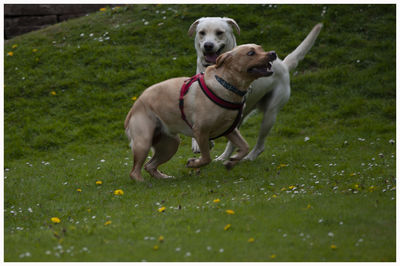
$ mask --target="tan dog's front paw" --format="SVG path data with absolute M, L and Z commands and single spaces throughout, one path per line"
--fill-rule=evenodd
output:
M 186 166 L 186 167 L 193 168 L 198 168 L 200 164 L 200 160 L 196 158 L 191 158 L 189 159 L 188 160 Z
M 230 170 L 240 161 L 232 158 L 230 158 L 230 159 L 224 162 L 223 164 L 227 170 Z
M 201 158 L 190 158 L 187 163 L 186 166 L 190 168 L 198 168 L 208 164 L 211 162 L 211 159 L 206 159 L 203 157 L 199 157 Z
M 131 174 L 130 172 L 130 178 L 135 181 L 139 182 L 143 182 L 144 180 L 142 176 L 140 175 L 138 175 L 132 172 Z

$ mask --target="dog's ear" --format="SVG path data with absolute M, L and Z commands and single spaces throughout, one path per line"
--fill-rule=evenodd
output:
M 224 62 L 228 61 L 228 59 L 232 56 L 230 52 L 227 52 L 217 57 L 216 62 L 216 68 L 218 68 L 224 64 Z
M 235 20 L 230 18 L 224 17 L 223 19 L 236 30 L 238 35 L 240 35 L 240 28 L 236 21 Z
M 196 30 L 198 23 L 199 25 L 200 19 L 197 20 L 189 27 L 188 34 L 191 38 Z

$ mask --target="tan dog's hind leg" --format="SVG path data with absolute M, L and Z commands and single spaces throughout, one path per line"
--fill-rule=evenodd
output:
M 138 181 L 144 181 L 144 180 L 141 174 L 141 170 L 144 163 L 147 157 L 149 151 L 151 147 L 151 140 L 149 141 L 148 139 L 136 138 L 133 142 L 133 154 L 134 162 L 132 170 L 130 174 L 131 179 Z
M 201 155 L 200 158 L 190 158 L 188 161 L 186 166 L 192 168 L 196 168 L 209 164 L 211 161 L 210 151 L 209 140 L 209 135 L 204 133 L 198 132 L 194 129 L 194 136 L 199 146 Z
M 169 178 L 174 178 L 171 176 L 169 176 L 157 170 L 158 166 L 168 161 L 176 152 L 178 148 L 180 141 L 179 136 L 170 136 L 162 133 L 156 137 L 155 142 L 153 144 L 154 150 L 154 154 L 150 161 L 146 163 L 145 167 L 144 167 L 147 172 L 151 175 L 156 178 L 162 179 Z
M 232 132 L 225 137 L 230 141 L 238 148 L 238 153 L 231 157 L 226 161 L 224 162 L 224 166 L 228 169 L 232 169 L 234 165 L 238 163 L 241 160 L 248 154 L 249 150 L 249 145 L 241 135 L 238 129 L 237 128 Z
M 141 114 L 137 114 L 132 116 L 129 122 L 129 135 L 132 140 L 133 164 L 132 170 L 130 174 L 131 179 L 138 181 L 144 181 L 141 172 L 142 167 L 146 159 L 150 149 L 152 145 L 153 137 L 156 126 L 154 122 L 149 119 Z

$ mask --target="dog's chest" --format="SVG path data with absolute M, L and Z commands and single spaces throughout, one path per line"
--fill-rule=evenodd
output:
M 201 90 L 196 88 L 197 89 L 192 91 L 186 96 L 187 104 L 187 109 L 189 113 L 190 121 L 194 126 L 192 127 L 201 128 L 210 133 L 210 137 L 214 137 L 221 134 L 227 130 L 232 125 L 236 118 L 238 114 L 239 110 L 229 110 L 219 106 L 215 103 L 208 99 Z

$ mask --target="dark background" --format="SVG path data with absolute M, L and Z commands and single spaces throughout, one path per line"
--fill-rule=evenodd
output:
M 99 11 L 99 9 L 111 5 L 99 4 L 6 4 L 4 7 L 4 39 L 10 39 L 18 35 L 43 28 L 53 24 L 58 23 L 73 18 L 83 16 L 91 12 Z

